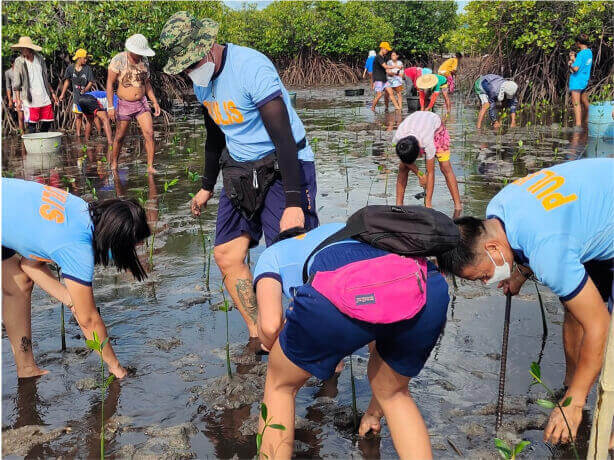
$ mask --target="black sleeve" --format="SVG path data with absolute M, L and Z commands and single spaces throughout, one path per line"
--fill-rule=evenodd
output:
M 73 64 L 69 64 L 65 70 L 64 77 L 64 79 L 69 79 L 73 76 L 72 75 L 74 68 Z
M 286 202 L 285 207 L 301 207 L 301 173 L 296 142 L 293 136 L 288 113 L 287 107 L 281 97 L 276 97 L 259 108 L 263 123 L 276 149 L 282 180 Z
M 219 126 L 216 125 L 206 109 L 204 109 L 204 118 L 207 135 L 205 145 L 205 164 L 202 182 L 202 188 L 209 191 L 213 191 L 220 169 L 219 162 L 221 153 L 226 145 L 225 137 Z

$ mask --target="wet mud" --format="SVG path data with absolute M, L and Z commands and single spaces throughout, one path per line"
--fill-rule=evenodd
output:
M 113 269 L 96 269 L 94 284 L 95 297 L 121 363 L 131 369 L 130 376 L 109 386 L 104 405 L 107 456 L 114 458 L 251 458 L 256 454 L 255 437 L 266 369 L 267 356 L 256 356 L 237 309 L 228 311 L 232 380 L 226 376 L 226 321 L 221 306 L 221 276 L 210 254 L 220 188 L 198 222 L 189 212 L 189 193 L 197 191 L 200 182 L 188 173 L 202 173 L 205 130 L 198 108 L 192 107 L 168 128 L 156 125 L 157 177 L 146 176 L 146 156 L 134 125 L 127 138 L 117 175 L 109 172 L 104 141 L 98 137 L 87 144 L 66 135 L 59 156 L 26 155 L 18 138 L 3 138 L 3 174 L 46 183 L 85 197 L 134 197 L 143 203 L 155 236 L 138 253 L 150 276 L 142 284 Z M 560 388 L 565 368 L 561 342 L 562 309 L 555 295 L 540 285 L 550 333 L 544 338 L 535 286 L 528 282 L 512 304 L 503 430 L 494 431 L 505 298 L 494 288 L 449 278 L 451 300 L 446 327 L 421 374 L 410 382 L 411 391 L 427 423 L 436 458 L 498 458 L 492 440 L 497 435 L 513 443 L 525 438 L 532 443 L 523 458 L 569 458 L 570 450 L 546 445 L 541 440 L 548 413 L 533 402 L 545 395 L 532 384 L 528 371 L 531 361 L 541 361 L 543 379 L 553 388 Z M 35 287 L 32 303 L 33 348 L 39 365 L 51 373 L 36 380 L 19 381 L 5 332 L 2 338 L 2 406 L 3 454 L 34 457 L 99 457 L 100 422 L 99 360 L 86 349 L 79 327 L 66 315 L 67 352 L 60 351 L 60 305 Z M 316 155 L 318 188 L 316 205 L 322 222 L 340 221 L 365 204 L 394 203 L 397 160 L 389 141 L 402 118 L 392 112 L 373 114 L 367 106 L 368 97 L 345 98 L 342 88 L 297 91 L 297 109 Z M 448 124 L 452 140 L 452 165 L 458 178 L 465 214 L 483 216 L 488 200 L 507 183 L 537 169 L 568 160 L 593 156 L 614 156 L 614 144 L 571 131 L 568 120 L 550 120 L 529 126 L 521 114 L 519 128 L 495 133 L 490 129 L 474 130 L 478 107 L 455 94 Z M 396 456 L 385 420 L 380 435 L 359 439 L 354 431 L 348 358 L 343 373 L 326 382 L 311 378 L 297 396 L 295 455 L 299 458 L 340 457 L 389 458 Z M 368 352 L 365 346 L 352 356 L 360 414 L 369 406 L 370 390 L 366 374 Z M 453 206 L 443 177 L 437 167 L 433 207 L 451 215 Z M 594 396 L 590 395 L 580 435 L 581 455 L 585 447 Z M 421 204 L 419 184 L 410 178 L 406 196 L 407 204 Z M 252 268 L 263 249 L 263 244 L 251 251 Z M 178 183 L 165 193 L 163 184 L 177 177 Z

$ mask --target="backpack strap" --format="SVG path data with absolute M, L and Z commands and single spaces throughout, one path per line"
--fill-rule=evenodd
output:
M 303 274 L 303 283 L 306 283 L 308 280 L 308 265 L 311 258 L 318 252 L 322 249 L 329 245 L 352 237 L 360 233 L 357 229 L 347 225 L 341 229 L 328 237 L 324 240 L 314 249 L 313 249 L 304 262 L 302 274 Z

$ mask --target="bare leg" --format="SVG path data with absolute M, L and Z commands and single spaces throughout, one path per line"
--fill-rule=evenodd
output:
M 79 137 L 81 136 L 82 119 L 82 115 L 77 113 L 76 115 L 75 113 L 76 123 L 76 136 Z
M 384 99 L 385 111 L 388 111 L 389 107 L 390 98 L 388 93 L 385 89 L 384 95 Z
M 25 378 L 39 376 L 49 372 L 39 368 L 36 364 L 33 356 L 31 326 L 31 294 L 33 286 L 32 280 L 21 270 L 19 257 L 15 255 L 2 262 L 2 310 L 3 320 L 15 359 L 18 378 Z
M 478 117 L 477 124 L 477 129 L 481 129 L 481 126 L 485 115 L 489 108 L 490 103 L 483 103 L 481 107 Z
M 439 162 L 440 169 L 445 178 L 447 185 L 452 197 L 454 204 L 454 209 L 458 210 L 462 209 L 462 205 L 458 188 L 458 183 L 451 165 L 450 161 Z
M 18 120 L 19 128 L 22 133 L 24 132 L 24 113 L 22 110 L 18 110 L 20 111 L 17 111 L 18 115 Z
M 109 118 L 106 112 L 102 111 L 98 111 L 96 115 L 95 121 L 97 124 L 97 128 L 100 133 L 100 123 L 102 123 L 107 140 L 108 145 L 111 146 L 112 144 L 112 132 Z
M 137 121 L 141 129 L 144 138 L 146 153 L 147 151 L 147 160 L 148 172 L 153 173 L 157 172 L 153 166 L 155 150 L 154 138 L 153 123 L 151 112 L 147 112 L 142 114 L 137 117 Z
M 581 99 L 581 95 L 580 91 L 571 91 L 572 102 L 575 120 L 575 126 L 579 128 L 582 124 L 582 111 L 580 99 Z
M 245 262 L 250 241 L 250 237 L 245 234 L 228 242 L 214 247 L 214 257 L 224 279 L 224 283 L 235 305 L 238 309 L 247 325 L 250 337 L 258 337 L 257 322 L 257 304 L 255 294 L 253 288 L 253 279 L 249 267 Z
M 273 424 L 280 424 L 285 426 L 286 430 L 267 429 L 263 436 L 261 452 L 267 455 L 269 459 L 290 459 L 293 454 L 295 414 L 295 395 L 310 376 L 310 374 L 297 366 L 288 359 L 283 352 L 277 339 L 270 353 L 263 400 L 268 410 L 268 416 Z M 260 417 L 259 426 L 259 431 L 263 430 L 264 424 Z
M 119 155 L 120 155 L 123 142 L 124 138 L 126 134 L 130 124 L 130 119 L 125 121 L 117 121 L 117 127 L 115 137 L 113 143 L 112 151 L 111 168 L 115 170 L 117 168 Z
M 589 102 L 588 96 L 586 91 L 585 91 L 581 93 L 581 102 L 583 110 L 583 118 L 586 119 L 588 118 L 588 112 L 590 103 Z
M 442 92 L 446 108 L 448 115 L 451 111 L 451 103 L 448 90 L 443 90 Z
M 375 111 L 376 106 L 378 102 L 381 98 L 383 94 L 383 92 L 382 91 L 378 92 L 376 91 L 375 95 L 371 108 L 372 111 Z
M 569 313 L 565 308 L 563 328 L 563 337 L 564 351 L 566 363 L 566 372 L 564 381 L 564 385 L 568 386 L 572 381 L 575 371 L 579 355 L 581 343 L 584 335 L 584 331 L 581 325 L 570 312 Z
M 396 110 L 401 110 L 401 108 L 398 103 L 394 93 L 393 89 L 389 87 L 388 87 L 386 88 L 385 89 L 386 93 L 390 99 L 391 101 L 392 99 L 393 105 L 394 105 Z
M 384 362 L 375 347 L 368 362 L 368 374 L 374 397 L 385 415 L 397 453 L 401 459 L 431 459 L 432 455 L 428 432 L 424 421 L 408 390 L 409 378 L 398 374 Z
M 86 115 L 85 128 L 85 142 L 87 143 L 89 140 L 91 134 L 92 126 L 93 115 Z

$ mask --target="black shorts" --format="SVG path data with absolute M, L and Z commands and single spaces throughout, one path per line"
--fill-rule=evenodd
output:
M 100 103 L 93 95 L 86 94 L 79 97 L 79 106 L 83 114 L 88 115 L 95 115 L 99 110 L 106 111 Z
M 614 259 L 601 261 L 599 260 L 589 261 L 583 264 L 589 276 L 598 289 L 602 298 L 606 303 L 614 294 Z
M 11 257 L 16 254 L 16 251 L 12 249 L 2 246 L 2 259 L 3 261 L 10 258 Z

